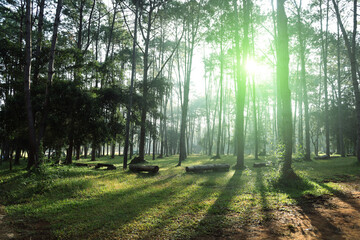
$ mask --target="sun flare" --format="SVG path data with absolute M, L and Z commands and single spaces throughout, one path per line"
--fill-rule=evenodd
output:
M 254 77 L 255 77 L 255 81 L 258 83 L 262 83 L 268 81 L 272 78 L 272 75 L 273 71 L 268 65 L 261 62 L 258 62 L 251 58 L 249 59 L 248 59 L 245 65 L 245 68 L 246 72 Z

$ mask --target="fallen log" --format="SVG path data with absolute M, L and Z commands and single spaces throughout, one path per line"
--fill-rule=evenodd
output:
M 74 163 L 75 166 L 84 167 L 93 167 L 97 165 L 98 164 L 92 163 L 89 164 L 85 163 Z
M 197 165 L 186 167 L 186 172 L 195 172 L 212 171 L 229 171 L 230 167 L 230 165 L 228 164 L 210 164 L 206 165 Z
M 157 166 L 144 165 L 130 164 L 129 167 L 130 170 L 134 172 L 144 172 L 142 171 L 146 172 L 157 173 L 159 171 L 159 167 Z
M 96 169 L 103 167 L 107 167 L 107 170 L 116 170 L 116 166 L 115 166 L 112 164 L 105 164 L 99 163 L 95 166 L 95 170 Z
M 255 163 L 254 162 L 253 167 L 257 168 L 262 167 L 266 167 L 267 166 L 266 163 Z
M 322 156 L 318 156 L 314 157 L 314 159 L 319 160 L 323 160 L 330 159 L 330 156 L 326 155 L 320 155 Z
M 76 163 L 73 165 L 77 166 L 84 167 L 89 167 L 89 165 L 85 163 Z

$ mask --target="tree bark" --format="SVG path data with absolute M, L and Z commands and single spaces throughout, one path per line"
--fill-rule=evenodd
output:
M 301 76 L 302 89 L 304 106 L 305 116 L 304 115 L 305 121 L 305 153 L 304 160 L 309 161 L 310 159 L 310 129 L 308 108 L 308 98 L 307 91 L 306 76 L 305 61 L 305 57 L 306 43 L 304 39 L 303 29 L 302 25 L 301 14 L 301 7 L 302 1 L 300 1 L 300 5 L 297 7 L 298 13 L 298 34 L 300 49 L 301 72 Z
M 127 106 L 126 121 L 125 135 L 124 152 L 123 165 L 123 169 L 126 170 L 127 168 L 128 153 L 130 140 L 129 142 L 130 134 L 130 125 L 132 116 L 131 115 L 132 106 L 133 98 L 133 89 L 134 81 L 136 74 L 136 52 L 137 32 L 138 13 L 138 9 L 139 1 L 136 1 L 135 15 L 134 24 L 134 33 L 132 49 L 132 65 L 131 76 L 130 85 L 129 102 Z
M 36 144 L 36 138 L 34 118 L 33 113 L 31 99 L 31 90 L 30 92 L 31 84 L 30 80 L 31 76 L 31 69 L 32 47 L 31 35 L 32 29 L 31 24 L 31 20 L 32 0 L 26 0 L 26 35 L 25 39 L 26 43 L 25 54 L 25 63 L 26 61 L 24 72 L 24 88 L 26 109 L 28 125 L 28 139 L 29 143 L 28 160 L 27 168 L 28 170 L 33 166 L 37 167 L 39 162 L 38 157 L 38 150 Z
M 221 26 L 220 49 L 220 80 L 219 84 L 220 86 L 220 100 L 219 113 L 218 128 L 217 145 L 216 154 L 216 158 L 221 158 L 220 155 L 220 144 L 221 140 L 222 122 L 222 117 L 223 99 L 223 71 L 224 65 L 223 60 L 224 62 L 223 49 L 223 27 L 221 22 Z
M 148 74 L 149 64 L 148 64 L 150 36 L 152 24 L 153 18 L 152 20 L 152 15 L 155 8 L 151 0 L 150 2 L 150 8 L 147 15 L 147 22 L 146 37 L 144 34 L 144 40 L 145 44 L 143 58 L 143 80 L 142 85 L 143 97 L 142 101 L 143 101 L 141 112 L 141 126 L 140 133 L 139 154 L 139 158 L 144 160 L 145 156 L 145 146 L 146 126 L 147 104 L 146 102 L 148 97 L 148 78 Z M 141 23 L 141 20 L 139 20 L 139 23 Z M 143 30 L 140 24 L 140 28 Z
M 337 3 L 333 0 L 332 0 L 334 7 L 336 15 L 344 40 L 351 66 L 351 76 L 355 98 L 355 104 L 357 124 L 357 139 L 356 150 L 355 152 L 357 156 L 357 159 L 360 163 L 360 147 L 359 143 L 360 139 L 360 93 L 359 89 L 358 76 L 360 79 L 360 75 L 358 72 L 358 65 L 356 57 L 356 44 L 357 22 L 357 0 L 354 0 L 353 23 L 352 40 L 351 44 L 346 31 L 342 22 L 339 9 Z M 359 76 L 356 75 L 359 74 Z
M 63 0 L 58 0 L 55 17 L 52 37 L 51 46 L 49 57 L 48 70 L 47 80 L 45 90 L 45 101 L 43 106 L 43 110 L 40 128 L 39 131 L 38 141 L 38 145 L 39 147 L 43 138 L 46 126 L 47 118 L 48 116 L 50 95 L 49 94 L 49 90 L 51 87 L 54 73 L 53 68 L 54 70 L 55 54 L 56 46 L 58 33 L 58 29 L 60 22 L 60 17 L 63 4 Z
M 340 55 L 340 33 L 339 24 L 337 24 L 337 73 L 338 73 L 337 77 L 338 97 L 338 108 L 337 106 L 338 112 L 338 120 L 339 124 L 338 128 L 339 142 L 339 152 L 343 158 L 344 156 L 345 158 L 345 152 L 343 134 L 343 125 L 342 106 L 342 95 L 341 82 Z
M 328 22 L 329 16 L 328 18 L 329 6 L 329 0 L 327 0 L 326 24 L 325 37 L 325 41 L 323 37 L 322 8 L 322 0 L 320 0 L 320 13 L 321 33 L 321 38 L 322 52 L 323 64 L 324 70 L 323 68 L 324 74 L 324 95 L 325 95 L 324 99 L 325 111 L 324 109 L 325 119 L 325 135 L 326 151 L 326 155 L 330 156 L 330 134 L 328 110 L 328 96 L 327 83 L 328 79 L 327 72 L 327 64 L 328 44 Z
M 185 49 L 187 57 L 185 59 L 186 65 L 183 95 L 183 101 L 181 111 L 180 139 L 179 150 L 179 161 L 177 166 L 181 166 L 181 162 L 187 158 L 186 151 L 186 139 L 187 117 L 188 112 L 189 90 L 190 86 L 191 70 L 193 58 L 193 54 L 197 33 L 198 33 L 200 17 L 199 15 L 200 11 L 200 3 L 193 15 L 197 17 L 186 24 L 187 29 L 186 29 L 188 37 L 184 40 L 189 46 Z M 185 20 L 189 21 L 189 19 Z
M 240 30 L 237 2 L 236 0 L 233 0 L 234 9 L 235 13 L 235 40 L 236 62 L 236 77 L 237 81 L 236 104 L 236 133 L 237 137 L 236 142 L 237 146 L 236 150 L 237 160 L 236 168 L 241 169 L 245 167 L 244 162 L 244 147 L 245 143 L 244 130 L 244 107 L 245 103 L 246 83 L 246 75 L 245 66 L 247 59 L 248 55 L 249 41 L 248 36 L 250 4 L 250 0 L 243 0 L 244 8 L 244 21 L 243 25 L 244 31 L 244 36 L 242 44 L 243 55 L 242 64 L 241 61 L 240 50 L 239 41 L 240 43 L 239 28 Z
M 282 130 L 282 141 L 284 145 L 285 150 L 284 155 L 284 162 L 282 170 L 282 173 L 285 177 L 292 173 L 292 124 L 291 101 L 291 93 L 288 85 L 289 67 L 288 37 L 287 26 L 287 17 L 285 12 L 284 3 L 285 0 L 277 0 L 277 56 L 277 80 L 279 84 L 279 91 L 278 93 L 281 100 L 282 108 L 282 118 L 281 120 L 283 125 Z
M 37 34 L 36 49 L 34 56 L 36 60 L 35 59 L 34 72 L 34 76 L 33 83 L 34 85 L 38 84 L 38 81 L 40 69 L 40 62 L 42 46 L 43 33 L 44 13 L 45 0 L 41 0 L 39 6 L 38 26 Z

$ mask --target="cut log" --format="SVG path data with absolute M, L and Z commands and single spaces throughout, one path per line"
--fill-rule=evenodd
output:
M 230 167 L 230 165 L 228 164 L 210 164 L 206 165 L 197 165 L 186 167 L 186 172 L 195 172 L 212 171 L 229 171 Z
M 75 166 L 86 167 L 93 167 L 97 165 L 98 164 L 92 163 L 89 164 L 85 163 L 74 163 Z
M 84 167 L 89 167 L 89 165 L 85 163 L 76 163 L 73 165 L 77 166 Z
M 159 167 L 157 166 L 144 165 L 130 164 L 129 167 L 130 170 L 134 172 L 144 172 L 142 171 L 146 172 L 157 173 L 159 171 Z
M 330 156 L 326 155 L 322 155 L 320 156 L 314 157 L 314 159 L 319 160 L 323 160 L 330 159 Z
M 253 167 L 257 168 L 262 167 L 266 167 L 267 166 L 266 163 L 255 163 L 254 162 Z
M 95 166 L 95 170 L 96 169 L 103 167 L 107 167 L 107 170 L 116 170 L 116 166 L 115 166 L 112 164 L 105 164 L 99 163 Z

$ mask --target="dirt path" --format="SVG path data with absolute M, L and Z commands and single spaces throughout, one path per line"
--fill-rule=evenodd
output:
M 300 199 L 298 204 L 294 206 L 285 206 L 278 210 L 271 210 L 265 213 L 269 217 L 268 221 L 261 223 L 251 223 L 251 220 L 248 224 L 241 226 L 234 226 L 230 229 L 224 229 L 221 233 L 216 236 L 206 236 L 196 239 L 290 239 L 324 239 L 328 240 L 347 239 L 356 240 L 360 239 L 360 192 L 353 189 L 360 190 L 360 184 L 350 183 L 342 183 L 353 190 L 344 193 L 337 193 L 334 195 L 324 195 L 319 197 L 307 195 Z
M 41 221 L 36 219 L 11 219 L 6 215 L 5 208 L 0 205 L 0 240 L 30 240 L 28 239 L 37 240 L 50 240 L 55 238 L 51 236 L 50 228 L 50 223 L 45 221 Z
M 276 223 L 271 225 L 275 231 L 270 235 L 274 238 L 283 239 L 360 239 L 360 192 L 353 192 L 350 194 L 335 196 L 324 195 L 320 197 L 310 196 L 305 196 L 298 206 L 287 207 L 282 211 L 276 211 L 274 214 L 275 218 L 272 221 Z
M 7 224 L 6 223 L 7 219 L 6 216 L 5 208 L 4 207 L 0 205 L 0 240 L 4 240 L 13 239 L 19 238 L 18 237 L 14 230 Z

